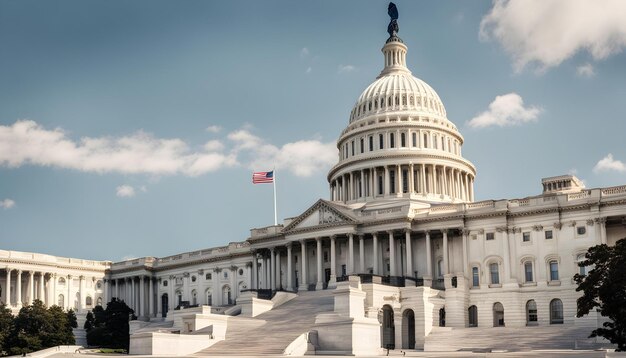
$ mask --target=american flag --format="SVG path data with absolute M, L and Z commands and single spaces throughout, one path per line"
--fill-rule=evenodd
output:
M 268 183 L 273 183 L 274 178 L 273 171 L 268 171 L 270 172 L 254 172 L 253 175 L 252 180 L 253 184 Z

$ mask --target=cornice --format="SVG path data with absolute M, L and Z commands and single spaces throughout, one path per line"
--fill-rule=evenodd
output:
M 104 273 L 110 268 L 104 267 L 99 269 L 92 267 L 69 266 L 50 263 L 33 261 L 29 261 L 22 259 L 0 258 L 1 263 L 21 264 L 28 265 L 32 265 L 48 267 L 59 269 L 74 270 L 83 271 L 100 272 Z

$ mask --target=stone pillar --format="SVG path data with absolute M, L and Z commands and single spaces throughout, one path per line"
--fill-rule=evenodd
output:
M 334 235 L 330 237 L 330 259 L 331 263 L 330 267 L 331 271 L 330 278 L 329 287 L 336 287 L 336 246 L 335 248 L 336 240 L 336 236 Z
M 401 165 L 397 165 L 396 167 L 397 187 L 396 193 L 397 196 L 401 196 L 403 195 L 402 174 Z
M 410 163 L 409 168 L 409 173 L 408 177 L 409 183 L 409 193 L 412 194 L 415 192 L 414 171 L 414 167 L 413 163 Z
M 426 195 L 427 192 L 426 187 L 426 186 L 425 165 L 423 164 L 421 165 L 420 178 L 420 187 L 422 194 Z
M 510 252 L 510 248 L 507 227 L 498 227 L 497 232 L 501 234 L 503 245 L 504 252 L 503 263 L 504 268 L 503 279 L 503 283 L 509 282 L 511 277 L 511 269 L 510 262 L 511 264 Z
M 411 230 L 406 228 L 405 232 L 405 236 L 406 256 L 406 271 L 405 275 L 408 277 L 413 277 L 413 270 L 412 249 Z
M 468 256 L 468 240 L 469 230 L 465 229 L 462 230 L 463 250 L 463 269 L 464 277 L 468 279 L 472 279 L 469 277 Z
M 597 219 L 597 221 L 600 228 L 600 235 L 601 243 L 603 244 L 607 244 L 606 225 L 606 217 L 602 217 Z
M 275 287 L 276 285 L 276 289 L 281 289 L 283 288 L 282 284 L 281 271 L 281 255 L 279 250 L 277 249 L 275 254 L 276 256 L 276 277 L 275 275 L 276 282 Z
M 275 248 L 271 247 L 273 248 L 270 248 L 270 277 L 268 282 L 270 285 L 271 290 L 274 291 L 276 290 L 276 271 Z
M 120 300 L 120 291 L 119 289 L 120 281 L 119 279 L 115 279 L 115 295 L 116 299 Z
M 35 272 L 33 271 L 28 271 L 29 275 L 29 288 L 27 302 L 28 305 L 32 305 L 32 304 L 34 300 L 34 276 Z
M 52 298 L 51 305 L 53 305 L 58 304 L 57 289 L 57 284 L 58 280 L 57 275 L 58 274 L 54 273 L 52 275 L 53 282 L 52 287 L 53 285 L 52 294 Z
M 149 317 L 153 317 L 155 316 L 154 311 L 155 313 L 154 306 L 154 293 L 155 295 L 154 286 L 154 279 L 151 277 L 149 277 L 149 298 L 148 315 Z M 204 278 L 200 277 L 199 276 L 199 281 L 202 282 Z M 205 293 L 201 292 L 202 296 L 203 295 Z
M 263 285 L 264 289 L 271 289 L 270 280 L 268 272 L 269 264 L 269 258 L 267 257 L 263 257 L 263 268 L 262 266 L 263 272 Z
M 139 303 L 138 308 L 139 312 L 138 316 L 145 316 L 145 308 L 144 310 L 145 302 L 145 288 L 144 275 L 140 276 L 139 287 Z
M 316 247 L 317 269 L 317 277 L 316 290 L 322 290 L 323 288 L 323 281 L 322 260 L 322 240 L 319 236 L 317 239 L 316 237 Z
M 371 171 L 372 171 L 372 175 L 371 176 L 373 188 L 372 197 L 377 197 L 375 196 L 378 195 L 379 188 L 378 190 L 378 182 L 377 177 L 376 168 L 372 168 Z
M 359 235 L 359 272 L 361 273 L 365 273 L 365 266 L 364 247 L 364 237 L 361 233 L 361 235 Z
M 288 291 L 292 291 L 294 290 L 293 286 L 293 271 L 292 264 L 293 260 L 292 255 L 292 244 L 291 242 L 287 244 L 287 286 L 286 290 Z
M 130 299 L 132 303 L 131 307 L 135 312 L 138 317 L 141 316 L 141 312 L 139 312 L 137 304 L 137 292 L 134 277 L 130 277 L 131 283 L 131 294 Z M 184 300 L 185 291 L 186 281 L 187 280 L 183 279 L 183 298 Z
M 301 278 L 299 284 L 299 291 L 305 291 L 308 289 L 307 282 L 307 260 L 306 243 L 305 239 L 300 241 L 301 247 Z
M 397 276 L 396 258 L 395 251 L 396 247 L 395 246 L 395 240 L 393 231 L 388 231 L 389 243 L 390 265 L 390 273 L 389 271 L 390 276 Z
M 448 231 L 449 230 L 446 229 L 442 230 L 443 238 L 443 275 L 445 275 L 449 273 L 449 264 L 448 243 Z
M 37 298 L 45 304 L 47 304 L 47 302 L 45 298 L 44 285 L 45 274 L 44 272 L 40 272 L 40 275 L 38 293 Z
M 176 307 L 176 303 L 175 292 L 174 290 L 176 277 L 174 275 L 170 275 L 169 278 L 169 285 L 168 304 L 169 308 L 167 309 L 170 311 L 174 309 Z M 218 274 L 214 273 L 213 275 L 214 277 Z
M 67 297 L 65 301 L 66 303 L 65 307 L 68 309 L 71 307 L 71 299 L 72 299 L 71 295 L 72 279 L 72 275 L 68 275 L 67 278 L 66 285 L 67 283 Z
M 385 165 L 384 168 L 384 189 L 383 191 L 384 195 L 389 195 L 390 193 L 390 187 L 389 182 L 390 184 L 389 175 L 389 171 L 388 166 Z
M 354 183 L 354 177 L 353 172 L 350 172 L 349 175 L 349 179 L 350 183 L 349 186 L 350 190 L 349 191 L 349 195 L 348 199 L 350 200 L 354 200 L 356 196 L 356 187 Z
M 3 292 L 5 293 L 4 302 L 6 306 L 11 307 L 11 284 L 10 286 L 11 278 L 11 273 L 12 269 L 8 267 L 5 268 L 7 274 L 5 291 Z
M 84 295 L 85 291 L 84 287 L 85 285 L 85 277 L 81 275 L 80 277 L 79 275 L 79 305 L 78 305 L 81 311 L 85 309 L 85 299 Z
M 424 280 L 428 279 L 432 281 L 432 258 L 431 245 L 431 241 L 429 231 L 426 231 L 425 235 L 426 245 L 426 263 L 427 269 L 425 277 L 424 275 Z M 426 282 L 424 285 L 426 286 Z
M 159 285 L 160 285 L 162 281 L 161 278 L 157 278 L 156 285 L 157 285 L 156 290 L 157 303 L 156 312 L 156 317 L 162 317 L 162 296 L 159 291 Z
M 378 264 L 379 260 L 378 253 L 378 240 L 377 233 L 373 233 L 372 235 L 373 245 L 373 274 L 378 275 L 379 275 L 379 271 Z
M 348 235 L 348 273 L 349 275 L 354 273 L 354 241 L 353 234 L 351 233 L 349 234 Z
M 253 257 L 251 275 L 252 276 L 251 289 L 258 289 L 258 260 L 256 252 L 253 252 Z
M 22 272 L 19 268 L 17 271 L 16 282 L 16 305 L 19 309 L 23 304 L 22 297 L 21 278 Z

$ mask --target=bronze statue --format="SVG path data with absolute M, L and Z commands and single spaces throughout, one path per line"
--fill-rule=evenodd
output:
M 397 23 L 398 15 L 398 11 L 396 5 L 392 2 L 390 2 L 388 6 L 388 15 L 389 15 L 391 19 L 387 30 L 390 36 L 390 37 L 395 36 L 396 36 L 399 30 L 399 27 Z

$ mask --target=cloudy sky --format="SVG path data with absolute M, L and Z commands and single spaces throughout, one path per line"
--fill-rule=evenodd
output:
M 137 256 L 163 256 L 245 240 L 251 228 L 273 224 L 272 185 L 251 185 L 251 172 L 277 168 L 279 218 L 296 216 L 320 198 L 328 198 L 327 171 L 337 160 L 335 143 L 359 94 L 379 74 L 388 20 L 386 1 L 58 1 L 0 1 L 0 249 L 38 252 L 81 258 L 118 260 Z M 409 47 L 408 63 L 414 75 L 428 82 L 441 96 L 450 118 L 466 138 L 462 153 L 477 166 L 476 200 L 518 198 L 541 193 L 540 178 L 573 172 L 591 188 L 626 184 L 626 1 L 617 0 L 579 1 L 398 1 L 400 36 Z

